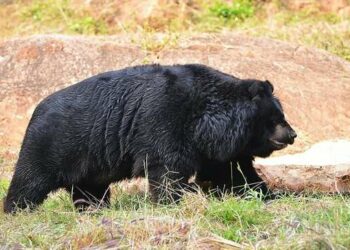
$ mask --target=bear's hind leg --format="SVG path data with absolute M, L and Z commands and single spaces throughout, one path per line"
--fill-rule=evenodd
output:
M 109 185 L 90 185 L 78 184 L 66 189 L 72 196 L 72 198 L 74 205 L 78 211 L 84 211 L 90 206 L 102 207 L 107 206 L 110 204 L 110 190 Z
M 58 188 L 58 186 L 56 183 L 57 180 L 51 176 L 46 176 L 39 172 L 35 172 L 35 168 L 27 165 L 25 166 L 17 166 L 9 188 L 8 193 L 5 199 L 4 206 L 4 213 L 15 213 L 19 209 L 23 209 L 28 208 L 31 210 L 42 203 L 46 199 L 48 194 L 52 191 Z

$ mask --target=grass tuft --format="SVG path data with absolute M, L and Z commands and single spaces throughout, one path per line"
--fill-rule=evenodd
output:
M 214 200 L 210 203 L 206 213 L 206 217 L 210 220 L 209 221 L 213 220 L 222 224 L 221 227 L 215 228 L 212 230 L 216 233 L 227 239 L 240 242 L 246 239 L 253 240 L 256 236 L 255 232 L 257 226 L 261 227 L 270 222 L 272 218 L 272 214 L 264 209 L 264 205 L 262 201 L 257 199 L 253 200 L 248 200 L 231 197 L 226 198 L 221 201 Z
M 209 11 L 217 17 L 225 19 L 226 21 L 230 20 L 237 21 L 241 21 L 253 16 L 255 10 L 254 7 L 253 2 L 250 0 L 240 0 L 236 1 L 232 1 L 231 3 L 220 1 L 216 1 L 209 9 Z

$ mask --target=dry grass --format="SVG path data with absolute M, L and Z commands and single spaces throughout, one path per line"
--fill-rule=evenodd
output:
M 203 195 L 187 194 L 180 205 L 173 204 L 165 206 L 152 204 L 143 189 L 143 181 L 136 183 L 124 183 L 114 187 L 113 192 L 114 201 L 110 209 L 99 210 L 94 208 L 84 213 L 75 212 L 67 194 L 62 191 L 53 194 L 37 211 L 30 213 L 24 211 L 15 216 L 0 214 L 1 225 L 0 236 L 0 246 L 14 247 L 16 246 L 42 248 L 100 249 L 109 247 L 126 248 L 150 248 L 159 247 L 165 249 L 196 249 L 200 246 L 209 245 L 214 246 L 218 245 L 239 246 L 240 244 L 226 240 L 207 231 L 202 229 L 200 225 L 208 205 L 208 201 Z M 8 183 L 2 182 L 1 196 L 3 196 Z
M 188 0 L 173 1 L 161 0 L 146 0 L 142 2 L 134 0 L 128 1 L 97 0 L 93 1 L 71 0 L 51 0 L 47 1 L 39 0 L 15 0 L 5 4 L 0 4 L 0 37 L 4 38 L 45 33 L 57 33 L 95 35 L 108 35 L 126 33 L 135 34 L 134 42 L 139 44 L 148 51 L 157 53 L 167 46 L 176 46 L 176 42 L 179 36 L 183 34 L 187 35 L 193 32 L 219 32 L 223 30 L 228 30 L 245 33 L 255 36 L 263 36 L 321 48 L 344 58 L 350 61 L 350 17 L 334 12 L 321 12 L 317 1 L 308 1 L 314 3 L 298 11 L 294 11 L 288 8 L 280 0 L 264 1 L 236 0 L 234 5 L 228 1 Z
M 52 194 L 48 200 L 37 210 L 32 213 L 24 211 L 15 216 L 0 214 L 0 246 L 12 248 L 16 247 L 49 249 L 106 249 L 110 247 L 117 249 L 230 249 L 295 249 L 348 249 L 350 245 L 350 231 L 348 226 L 350 219 L 350 199 L 339 196 L 304 196 L 284 195 L 279 199 L 268 202 L 262 202 L 254 192 L 248 191 L 246 198 L 240 198 L 228 196 L 221 200 L 199 194 L 186 194 L 179 204 L 157 205 L 151 203 L 148 194 L 144 192 L 144 181 L 140 181 L 113 186 L 112 207 L 98 210 L 93 208 L 85 213 L 78 213 L 74 211 L 69 195 L 62 191 Z M 0 198 L 4 196 L 8 183 L 1 180 L 0 191 Z

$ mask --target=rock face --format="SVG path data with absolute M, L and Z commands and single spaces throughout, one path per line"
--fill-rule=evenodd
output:
M 89 76 L 102 72 L 116 69 L 135 64 L 141 64 L 144 57 L 145 53 L 135 46 L 130 45 L 121 38 L 110 38 L 107 40 L 102 40 L 87 39 L 80 37 L 56 36 L 37 36 L 24 39 L 18 39 L 0 43 L 0 138 L 0 145 L 14 146 L 17 147 L 21 141 L 29 119 L 38 101 L 54 91 L 70 85 Z
M 326 141 L 316 144 L 304 153 L 274 157 L 266 159 L 258 159 L 255 163 L 255 167 L 262 178 L 269 184 L 270 188 L 288 190 L 297 192 L 306 191 L 316 191 L 328 193 L 350 193 L 350 141 L 339 140 L 337 141 Z
M 316 142 L 327 139 L 350 138 L 350 63 L 323 51 L 318 50 L 267 39 L 250 38 L 228 33 L 217 35 L 197 35 L 190 38 L 180 38 L 175 48 L 166 48 L 157 52 L 145 51 L 128 37 L 119 36 L 96 38 L 73 37 L 57 35 L 36 36 L 0 42 L 0 145 L 18 150 L 29 119 L 38 101 L 53 92 L 97 73 L 144 63 L 145 61 L 165 64 L 184 63 L 203 63 L 242 78 L 269 79 L 275 86 L 276 95 L 280 97 L 289 121 L 296 130 L 299 136 L 295 145 L 288 148 L 287 152 L 299 152 Z

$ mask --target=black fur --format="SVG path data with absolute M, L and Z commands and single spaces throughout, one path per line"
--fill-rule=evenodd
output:
M 169 186 L 173 191 L 166 196 L 177 201 L 180 196 L 180 191 L 188 185 L 188 179 L 196 173 L 199 179 L 213 181 L 215 185 L 222 186 L 231 183 L 227 165 L 232 161 L 234 165 L 242 162 L 241 168 L 249 175 L 248 182 L 260 180 L 253 169 L 252 164 L 253 157 L 257 155 L 267 156 L 279 146 L 278 141 L 285 143 L 292 143 L 290 126 L 285 122 L 279 102 L 272 94 L 273 88 L 271 83 L 254 80 L 242 80 L 202 65 L 183 65 L 171 66 L 149 65 L 133 67 L 97 75 L 50 95 L 39 104 L 34 112 L 27 129 L 13 177 L 4 206 L 4 212 L 14 212 L 17 208 L 34 207 L 39 204 L 46 198 L 48 193 L 59 188 L 73 189 L 73 199 L 77 205 L 81 205 L 80 201 L 88 196 L 107 203 L 109 199 L 109 184 L 134 177 L 147 175 L 153 197 L 158 201 Z M 283 124 L 285 129 L 277 136 L 275 132 L 277 124 Z M 270 139 L 275 136 L 275 144 L 271 145 Z

